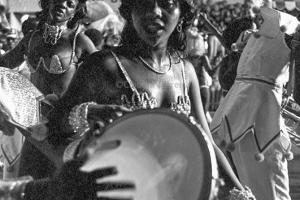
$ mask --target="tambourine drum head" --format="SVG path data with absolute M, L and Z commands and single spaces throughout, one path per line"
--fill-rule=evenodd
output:
M 140 111 L 126 115 L 124 117 L 117 120 L 107 128 L 100 140 L 102 144 L 112 141 L 119 140 L 121 143 L 119 147 L 113 150 L 101 151 L 97 151 L 87 162 L 82 169 L 85 171 L 91 171 L 102 167 L 117 166 L 118 175 L 97 180 L 100 182 L 113 181 L 131 181 L 135 183 L 135 190 L 121 190 L 113 192 L 98 192 L 98 196 L 111 197 L 130 197 L 135 200 L 206 200 L 210 199 L 214 184 L 212 177 L 217 177 L 217 169 L 213 151 L 211 145 L 208 145 L 206 139 L 198 128 L 190 123 L 186 118 L 174 112 L 163 110 L 156 110 L 154 111 Z

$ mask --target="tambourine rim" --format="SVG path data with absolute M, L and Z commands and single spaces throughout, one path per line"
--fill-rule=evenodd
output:
M 126 114 L 122 116 L 115 120 L 110 124 L 103 129 L 103 137 L 107 131 L 117 125 L 118 123 L 130 118 L 135 117 L 138 115 L 151 114 L 160 114 L 168 116 L 175 116 L 178 120 L 178 118 L 181 119 L 181 122 L 187 125 L 188 129 L 190 129 L 193 133 L 196 131 L 200 132 L 200 134 L 193 134 L 195 137 L 197 141 L 203 148 L 204 153 L 209 155 L 211 158 L 211 153 L 207 143 L 205 142 L 206 140 L 201 130 L 195 125 L 189 121 L 188 117 L 185 116 L 169 109 L 163 108 L 154 108 L 156 109 L 146 110 L 147 109 L 141 110 L 137 110 Z M 201 187 L 199 189 L 199 195 L 202 195 L 197 198 L 197 200 L 203 200 L 203 195 L 208 198 L 209 200 L 211 197 L 214 183 L 213 182 L 213 177 L 209 177 L 209 184 L 205 184 Z M 212 159 L 208 159 L 210 160 L 204 163 L 205 167 L 203 174 L 210 174 L 212 171 L 213 163 Z

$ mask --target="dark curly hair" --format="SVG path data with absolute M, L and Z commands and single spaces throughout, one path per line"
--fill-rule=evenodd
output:
M 182 20 L 182 30 L 183 31 L 179 32 L 175 30 L 171 35 L 168 41 L 168 46 L 169 50 L 180 51 L 184 51 L 186 47 L 186 36 L 184 31 L 191 23 L 193 16 L 192 7 L 184 0 L 178 0 L 180 5 L 181 13 L 181 14 L 179 22 L 180 24 Z M 126 24 L 122 32 L 121 38 L 122 38 L 121 44 L 124 46 L 128 46 L 139 47 L 139 43 L 135 39 L 139 37 L 133 25 L 131 17 L 132 10 L 134 9 L 135 4 L 135 0 L 121 0 L 121 4 L 119 8 L 119 11 L 122 17 L 126 20 Z M 132 48 L 135 49 L 139 49 L 137 48 Z
M 227 49 L 231 49 L 231 45 L 236 42 L 239 37 L 239 36 L 243 31 L 253 28 L 254 21 L 253 20 L 251 17 L 244 17 L 233 20 L 231 23 L 228 24 L 228 25 L 225 30 L 224 29 L 223 36 L 226 50 Z
M 86 16 L 86 11 L 85 2 L 88 0 L 78 0 L 78 4 L 76 10 L 77 10 L 74 16 L 68 23 L 68 28 L 74 28 L 78 21 L 80 19 Z M 39 3 L 42 10 L 41 12 L 37 14 L 37 16 L 39 19 L 39 23 L 38 27 L 42 26 L 46 21 L 49 14 L 49 6 L 50 0 L 40 0 Z

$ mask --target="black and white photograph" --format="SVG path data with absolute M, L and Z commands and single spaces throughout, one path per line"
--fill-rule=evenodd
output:
M 300 200 L 300 0 L 0 0 L 0 200 Z

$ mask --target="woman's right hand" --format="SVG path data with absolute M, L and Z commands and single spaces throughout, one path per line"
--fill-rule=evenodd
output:
M 103 199 L 112 200 L 131 200 L 133 199 L 127 196 L 109 197 L 99 196 L 99 192 L 105 193 L 110 192 L 116 192 L 120 191 L 133 192 L 135 189 L 135 185 L 133 181 L 127 180 L 105 181 L 100 181 L 107 177 L 114 176 L 118 174 L 117 168 L 113 166 L 108 166 L 105 168 L 100 168 L 90 172 L 86 172 L 81 169 L 85 162 L 88 157 L 83 157 L 76 159 L 72 160 L 65 163 L 58 172 L 54 176 L 50 182 L 49 193 L 51 197 L 48 199 L 61 200 L 69 199 L 76 200 L 105 200 Z

